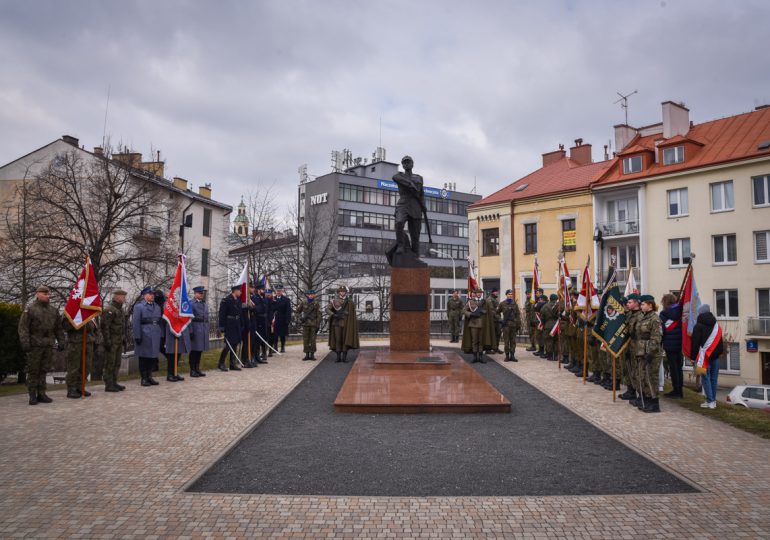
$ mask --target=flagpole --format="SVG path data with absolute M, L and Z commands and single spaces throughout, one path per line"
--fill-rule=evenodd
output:
M 688 277 L 691 272 L 692 266 L 692 257 L 691 260 L 687 267 L 682 283 L 679 290 L 678 301 L 681 302 L 681 300 L 684 288 Z
M 252 358 L 251 347 L 251 333 L 250 316 L 250 312 L 249 305 L 251 301 L 250 296 L 249 286 L 250 278 L 250 273 L 248 268 L 250 259 L 247 253 L 247 260 L 246 289 L 247 323 L 247 346 L 248 360 L 250 363 Z
M 82 348 L 81 353 L 81 398 L 85 398 L 86 376 L 86 357 L 87 329 L 87 323 L 83 328 Z
M 558 318 L 557 323 L 559 324 L 557 334 L 557 345 L 558 353 L 557 364 L 558 366 L 557 371 L 561 371 L 562 353 L 562 345 L 561 334 L 562 330 L 560 324 L 561 317 L 561 313 L 557 313 Z M 563 270 L 561 261 L 561 257 L 557 261 L 559 266 L 558 277 L 558 281 L 557 285 L 559 290 L 563 292 L 563 285 L 562 281 L 563 277 Z M 564 298 L 565 306 L 566 310 L 566 298 Z
M 587 339 L 588 335 L 587 333 L 588 325 L 587 327 L 588 319 L 585 320 L 584 331 L 583 364 L 583 381 L 584 385 L 586 384 L 587 354 Z M 590 303 L 590 298 L 589 301 Z
M 614 403 L 616 400 L 616 357 L 612 353 L 608 353 L 612 356 L 612 397 Z

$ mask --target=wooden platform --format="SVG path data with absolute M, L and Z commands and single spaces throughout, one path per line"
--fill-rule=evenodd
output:
M 334 403 L 335 411 L 353 413 L 451 413 L 510 412 L 511 403 L 455 352 L 400 352 L 384 350 L 361 350 Z

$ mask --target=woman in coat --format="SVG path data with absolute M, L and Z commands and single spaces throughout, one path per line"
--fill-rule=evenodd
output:
M 706 402 L 700 404 L 702 408 L 716 409 L 716 399 L 717 383 L 720 364 L 719 360 L 723 352 L 723 343 L 721 330 L 708 304 L 703 304 L 698 310 L 698 315 L 691 339 L 691 350 L 696 359 L 696 371 L 705 368 L 705 373 L 701 372 L 703 389 L 706 395 Z

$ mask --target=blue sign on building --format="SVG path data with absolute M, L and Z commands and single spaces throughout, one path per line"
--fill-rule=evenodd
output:
M 424 186 L 423 191 L 426 195 L 444 199 L 451 198 L 451 192 L 445 189 L 441 189 Z M 397 184 L 394 181 L 378 180 L 378 188 L 393 190 L 397 190 L 398 188 Z

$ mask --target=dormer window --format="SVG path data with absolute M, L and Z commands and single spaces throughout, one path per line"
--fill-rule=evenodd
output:
M 637 156 L 633 156 L 623 159 L 623 174 L 629 174 L 641 172 L 642 168 L 642 156 L 638 155 Z
M 670 165 L 684 162 L 684 146 L 675 146 L 677 147 L 665 148 L 663 150 L 663 161 L 664 165 Z

